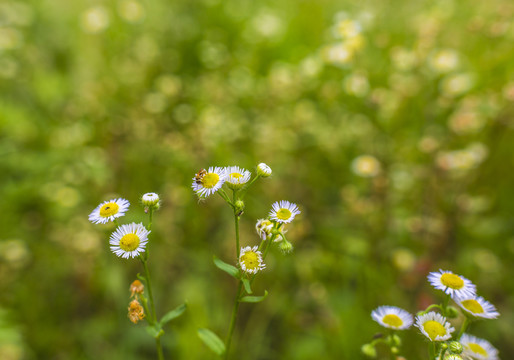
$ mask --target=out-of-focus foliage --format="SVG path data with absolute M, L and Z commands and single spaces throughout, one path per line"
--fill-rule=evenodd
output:
M 127 221 L 140 219 L 139 195 L 149 191 L 160 192 L 164 205 L 156 215 L 150 253 L 159 313 L 187 300 L 188 312 L 169 327 L 163 339 L 167 358 L 202 359 L 212 355 L 196 336 L 197 328 L 208 327 L 225 336 L 235 282 L 214 267 L 212 253 L 230 261 L 234 244 L 230 211 L 217 196 L 199 203 L 190 189 L 192 176 L 203 167 L 237 165 L 248 168 L 264 161 L 273 168 L 273 177 L 258 182 L 251 190 L 241 224 L 242 245 L 257 244 L 254 221 L 265 216 L 273 201 L 287 199 L 301 205 L 302 214 L 291 229 L 295 250 L 292 255 L 270 254 L 266 270 L 255 284 L 255 292 L 271 292 L 265 301 L 254 306 L 242 305 L 233 350 L 243 359 L 361 359 L 360 346 L 381 329 L 370 319 L 370 311 L 381 304 L 394 304 L 414 312 L 437 298 L 425 279 L 428 272 L 443 268 L 463 275 L 478 285 L 478 293 L 496 305 L 502 317 L 482 323 L 474 334 L 492 342 L 505 360 L 513 356 L 514 252 L 513 216 L 514 86 L 514 4 L 508 0 L 365 1 L 133 0 L 5 0 L 0 3 L 0 227 L 0 359 L 137 359 L 154 357 L 153 340 L 127 319 L 128 287 L 141 269 L 139 262 L 120 259 L 110 253 L 107 239 L 114 226 L 89 224 L 87 214 L 102 201 L 121 195 L 132 202 Z M 406 358 L 422 358 L 427 353 L 421 336 L 412 331 L 403 347 Z

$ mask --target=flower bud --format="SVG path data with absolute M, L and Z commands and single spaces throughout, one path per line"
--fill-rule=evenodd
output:
M 373 358 L 374 358 L 378 355 L 377 354 L 375 347 L 371 344 L 364 344 L 361 348 L 362 353 L 367 356 Z
M 155 193 L 147 193 L 142 196 L 141 201 L 144 206 L 155 210 L 159 209 L 160 205 L 160 200 L 159 196 Z
M 391 337 L 391 342 L 393 346 L 401 346 L 401 339 L 397 334 L 393 334 Z
M 391 347 L 391 353 L 394 354 L 398 354 L 399 350 L 399 348 L 395 346 Z
M 449 349 L 452 353 L 457 354 L 461 354 L 463 351 L 463 347 L 461 343 L 457 341 L 451 341 L 449 344 Z
M 446 310 L 446 317 L 449 318 L 455 318 L 459 315 L 459 311 L 454 307 L 452 306 L 448 306 Z
M 268 177 L 272 174 L 272 170 L 269 166 L 264 163 L 261 163 L 257 165 L 257 175 L 263 177 Z
M 282 252 L 286 254 L 291 252 L 293 250 L 293 246 L 289 241 L 285 240 L 284 240 L 279 243 L 279 248 Z
M 241 200 L 237 200 L 234 205 L 235 205 L 235 209 L 237 216 L 241 216 L 243 214 L 245 207 L 245 205 L 243 201 Z

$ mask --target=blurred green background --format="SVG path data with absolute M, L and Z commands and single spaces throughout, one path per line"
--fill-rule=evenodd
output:
M 238 165 L 253 171 L 260 161 L 272 166 L 274 176 L 257 182 L 249 193 L 241 227 L 242 245 L 256 245 L 255 220 L 266 216 L 273 201 L 286 199 L 299 204 L 303 213 L 287 229 L 296 251 L 286 257 L 276 250 L 267 257 L 267 269 L 255 281 L 255 293 L 271 292 L 262 304 L 242 304 L 233 349 L 240 359 L 361 359 L 360 346 L 381 330 L 369 315 L 379 304 L 397 305 L 414 312 L 443 297 L 426 282 L 427 273 L 442 268 L 463 275 L 475 283 L 479 293 L 498 307 L 501 318 L 478 323 L 469 331 L 494 343 L 503 359 L 513 358 L 514 248 L 513 220 L 514 110 L 514 4 L 509 0 L 364 1 L 136 0 L 3 0 L 0 4 L 0 229 L 0 359 L 135 359 L 155 357 L 154 343 L 141 324 L 132 325 L 127 318 L 128 287 L 142 267 L 137 261 L 117 258 L 108 248 L 108 237 L 115 226 L 89 224 L 87 216 L 100 202 L 122 196 L 133 204 L 123 222 L 142 221 L 144 214 L 137 201 L 144 192 L 159 192 L 164 204 L 156 215 L 150 248 L 150 265 L 160 315 L 187 299 L 189 310 L 169 326 L 163 340 L 167 359 L 215 358 L 196 336 L 196 328 L 207 327 L 225 337 L 236 283 L 212 265 L 213 253 L 229 262 L 235 253 L 232 212 L 217 195 L 200 204 L 191 190 L 191 179 L 201 167 Z M 402 353 L 408 359 L 422 359 L 427 355 L 425 340 L 414 329 L 406 333 Z

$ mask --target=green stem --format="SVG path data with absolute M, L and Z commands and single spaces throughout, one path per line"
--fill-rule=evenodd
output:
M 157 324 L 157 319 L 155 307 L 154 303 L 149 270 L 145 259 L 140 255 L 139 257 L 143 265 L 145 273 L 146 284 L 148 289 L 148 296 L 150 304 L 150 309 L 151 313 L 149 315 L 150 319 L 149 323 L 153 326 L 153 325 Z M 162 347 L 160 340 L 160 335 L 156 339 L 156 348 L 159 360 L 164 360 L 163 352 Z
M 249 188 L 260 176 L 258 175 L 256 175 L 241 191 L 240 199 L 241 198 L 246 194 L 246 193 Z
M 237 262 L 239 262 L 240 246 L 239 227 L 239 216 L 235 213 L 234 212 L 235 226 L 236 244 L 236 256 Z
M 462 325 L 457 336 L 456 341 L 460 341 L 459 340 L 467 328 L 470 322 L 468 317 L 466 316 Z
M 427 307 L 424 311 L 421 312 L 421 314 L 425 314 L 428 313 L 431 309 L 436 308 L 440 309 L 443 313 L 444 311 L 441 305 L 435 304 L 431 304 L 431 305 Z
M 153 209 L 154 208 L 150 207 L 149 212 L 149 219 L 148 230 L 151 231 L 152 225 L 153 213 Z
M 429 346 L 429 360 L 435 360 L 435 342 L 431 342 Z
M 229 359 L 229 353 L 232 337 L 234 332 L 237 314 L 240 302 L 239 303 L 239 299 L 242 289 L 243 283 L 240 279 L 238 286 L 234 303 L 229 329 L 225 346 L 225 359 Z
M 234 210 L 235 206 L 232 202 L 229 197 L 223 189 L 222 187 L 217 193 L 218 193 Z

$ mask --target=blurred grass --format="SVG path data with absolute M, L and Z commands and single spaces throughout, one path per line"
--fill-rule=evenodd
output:
M 479 293 L 496 305 L 502 315 L 498 320 L 480 323 L 472 332 L 493 342 L 504 359 L 512 357 L 514 242 L 512 219 L 514 81 L 512 16 L 514 8 L 510 1 L 368 1 L 359 3 L 327 1 L 108 1 L 8 0 L 0 3 L 0 198 L 0 228 L 0 354 L 2 359 L 133 359 L 154 357 L 153 343 L 141 326 L 134 326 L 127 320 L 128 286 L 140 269 L 138 263 L 117 258 L 108 250 L 107 239 L 114 226 L 92 226 L 86 217 L 99 202 L 121 195 L 133 204 L 125 220 L 139 220 L 144 214 L 137 204 L 140 195 L 151 190 L 162 194 L 163 206 L 155 220 L 155 236 L 149 249 L 160 314 L 188 299 L 189 311 L 170 326 L 163 339 L 167 358 L 202 359 L 211 355 L 195 335 L 197 327 L 208 327 L 224 336 L 235 284 L 212 265 L 212 253 L 229 261 L 233 253 L 233 227 L 230 212 L 218 197 L 199 204 L 189 186 L 197 170 L 212 165 L 238 165 L 249 169 L 263 161 L 275 170 L 272 178 L 258 182 L 248 195 L 247 209 L 241 224 L 242 244 L 255 244 L 254 221 L 266 215 L 273 201 L 287 199 L 302 205 L 302 215 L 289 229 L 296 251 L 290 256 L 272 253 L 266 270 L 256 284 L 256 293 L 271 292 L 263 304 L 242 306 L 233 349 L 244 359 L 362 358 L 359 347 L 380 330 L 370 317 L 371 310 L 382 304 L 399 305 L 413 312 L 441 296 L 426 283 L 427 272 L 443 268 L 463 275 L 478 285 Z M 331 30 L 343 18 L 361 25 L 361 35 L 349 54 L 338 51 L 342 42 Z M 403 348 L 406 358 L 421 358 L 426 352 L 421 337 L 411 331 Z M 379 160 L 379 173 L 368 178 L 356 168 L 356 157 L 368 154 Z

